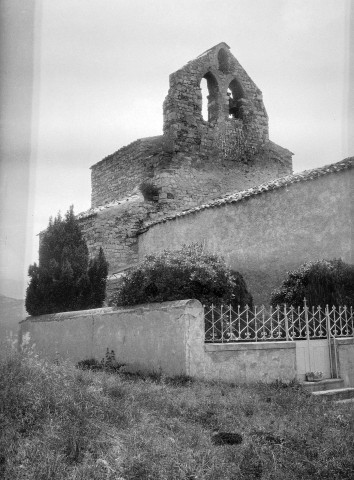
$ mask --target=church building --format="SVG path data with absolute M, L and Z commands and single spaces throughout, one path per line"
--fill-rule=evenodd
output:
M 293 174 L 292 153 L 269 139 L 267 114 L 260 90 L 232 54 L 227 43 L 219 43 L 170 75 L 169 90 L 163 105 L 163 134 L 138 140 L 108 156 L 91 167 L 92 190 L 90 210 L 77 215 L 91 255 L 102 246 L 110 266 L 108 301 L 120 274 L 138 263 L 145 254 L 196 242 L 204 243 L 206 249 L 222 255 L 231 267 L 243 274 L 256 303 L 268 303 L 271 290 L 279 285 L 287 270 L 295 268 L 305 261 L 327 258 L 339 258 L 352 263 L 353 241 L 353 158 L 314 170 Z M 207 104 L 203 109 L 202 83 L 206 83 L 208 91 Z M 207 109 L 207 119 L 202 115 Z

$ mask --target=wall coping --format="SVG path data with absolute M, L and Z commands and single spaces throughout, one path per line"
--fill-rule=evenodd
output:
M 222 343 L 218 344 L 214 343 L 210 344 L 204 344 L 204 351 L 213 352 L 231 351 L 240 350 L 261 350 L 284 349 L 295 349 L 296 347 L 295 342 L 277 341 L 274 342 L 258 342 L 236 343 Z
M 193 299 L 187 299 L 185 300 L 169 301 L 160 303 L 156 302 L 131 306 L 117 307 L 106 307 L 87 310 L 81 310 L 69 312 L 64 312 L 49 314 L 38 316 L 29 316 L 19 322 L 20 324 L 26 322 L 38 323 L 41 322 L 56 322 L 70 319 L 90 317 L 97 315 L 103 316 L 115 313 L 119 313 L 137 311 L 146 311 L 161 310 L 166 311 L 170 309 L 185 308 L 203 308 L 199 300 Z
M 341 345 L 354 345 L 354 337 L 348 337 L 346 338 L 335 338 L 335 340 L 332 339 L 332 344 L 335 343 Z
M 143 199 L 142 195 L 137 193 L 133 193 L 119 200 L 115 200 L 105 204 L 96 207 L 92 207 L 89 209 L 76 215 L 75 218 L 78 220 L 86 219 L 90 217 L 96 216 L 99 212 L 106 211 L 114 207 L 118 207 L 123 206 L 130 204 L 144 204 L 146 203 Z

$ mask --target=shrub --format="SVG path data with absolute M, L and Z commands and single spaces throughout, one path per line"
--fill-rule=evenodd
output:
M 146 181 L 145 181 L 140 184 L 139 188 L 145 200 L 150 201 L 156 200 L 153 198 L 159 195 L 159 193 L 158 189 L 153 183 Z
M 71 206 L 63 220 L 59 214 L 54 220 L 50 219 L 48 227 L 41 237 L 39 252 L 39 266 L 35 263 L 29 267 L 30 282 L 26 294 L 26 310 L 31 315 L 39 315 L 59 312 L 101 307 L 105 296 L 106 280 L 108 272 L 108 266 L 101 248 L 97 257 L 89 261 L 88 250 Z
M 159 254 L 147 255 L 141 264 L 131 270 L 124 276 L 118 289 L 115 301 L 118 306 L 139 304 L 150 302 L 159 302 L 192 298 L 198 299 L 203 303 L 230 303 L 234 305 L 252 305 L 252 297 L 248 291 L 244 280 L 241 274 L 235 271 L 230 271 L 221 257 L 204 251 L 202 245 L 194 244 L 189 246 L 184 245 L 180 250 L 172 251 L 166 250 Z
M 114 350 L 109 351 L 108 347 L 104 358 L 102 358 L 100 362 L 94 358 L 91 358 L 80 361 L 77 363 L 76 367 L 85 370 L 91 370 L 98 371 L 96 370 L 115 371 L 119 371 L 121 367 L 123 367 L 127 364 L 122 364 L 118 363 L 116 359 Z
M 327 305 L 354 305 L 354 265 L 345 264 L 341 259 L 334 259 L 332 260 L 323 260 L 305 263 L 296 270 L 287 273 L 287 276 L 280 287 L 271 293 L 271 303 L 273 306 L 284 303 L 295 306 L 302 306 L 305 297 L 309 305 L 320 306 L 324 308 Z

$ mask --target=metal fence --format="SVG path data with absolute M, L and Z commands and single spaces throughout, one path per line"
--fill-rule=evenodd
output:
M 303 307 L 289 307 L 285 305 L 267 309 L 263 306 L 251 308 L 247 306 L 243 308 L 239 307 L 235 310 L 232 306 L 218 305 L 204 306 L 205 330 L 205 343 L 244 342 L 287 341 L 306 339 L 321 339 L 333 337 L 350 337 L 354 335 L 354 316 L 353 307 L 308 307 L 305 300 Z

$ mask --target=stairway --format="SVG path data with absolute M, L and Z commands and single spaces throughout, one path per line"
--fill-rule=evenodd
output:
M 310 392 L 314 396 L 324 401 L 333 401 L 336 403 L 354 403 L 354 388 L 350 387 L 344 387 L 344 380 L 340 379 L 327 379 L 317 382 L 303 382 L 302 384 L 303 388 Z

